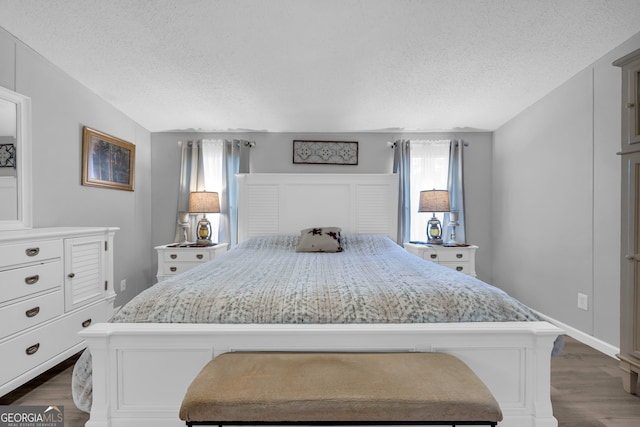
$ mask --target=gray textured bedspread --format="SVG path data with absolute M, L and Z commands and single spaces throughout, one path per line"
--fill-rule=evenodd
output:
M 501 290 L 474 278 L 411 255 L 387 237 L 373 235 L 342 235 L 344 252 L 334 253 L 295 253 L 298 236 L 276 236 L 249 239 L 224 255 L 147 289 L 129 302 L 114 317 L 113 322 L 202 323 L 401 323 L 529 321 L 540 320 L 533 311 Z M 89 411 L 91 399 L 91 357 L 86 350 L 75 365 L 72 385 L 74 401 L 81 410 Z

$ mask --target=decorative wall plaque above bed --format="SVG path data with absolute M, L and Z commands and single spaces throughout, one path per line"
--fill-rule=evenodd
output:
M 0 144 L 0 167 L 7 167 L 16 168 L 15 156 L 16 150 L 14 144 Z
M 300 140 L 293 140 L 293 164 L 325 164 L 348 165 L 358 165 L 358 141 L 322 141 Z

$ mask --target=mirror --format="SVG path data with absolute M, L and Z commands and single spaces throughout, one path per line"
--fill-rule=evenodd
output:
M 31 142 L 30 137 L 31 123 L 29 98 L 0 86 L 0 230 L 6 230 L 30 228 L 32 224 L 31 199 Z

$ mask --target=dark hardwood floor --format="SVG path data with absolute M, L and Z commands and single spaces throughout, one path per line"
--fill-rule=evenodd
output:
M 617 361 L 571 338 L 566 337 L 564 350 L 560 356 L 552 358 L 551 395 L 555 415 L 561 427 L 640 427 L 640 396 L 630 395 L 623 391 L 621 384 L 621 372 L 617 366 Z M 81 427 L 89 419 L 88 415 L 76 408 L 71 397 L 70 380 L 75 359 L 72 358 L 7 395 L 0 398 L 0 405 L 63 405 L 65 414 L 65 427 Z

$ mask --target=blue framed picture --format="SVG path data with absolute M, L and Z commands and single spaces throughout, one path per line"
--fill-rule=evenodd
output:
M 107 134 L 95 130 L 85 126 L 83 132 L 83 152 L 82 185 L 116 189 L 130 191 L 134 191 L 135 151 L 135 145 Z

